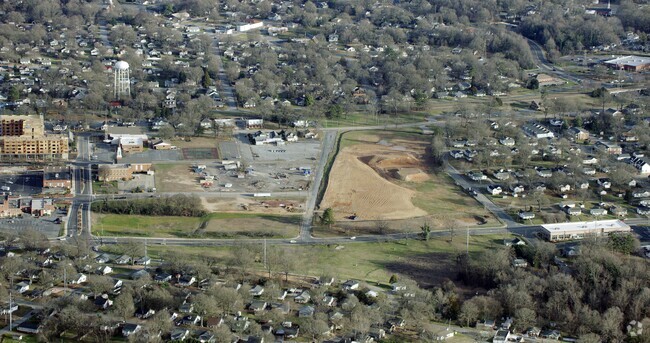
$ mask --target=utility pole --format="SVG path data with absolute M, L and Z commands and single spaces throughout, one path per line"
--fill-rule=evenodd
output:
M 467 228 L 466 243 L 466 253 L 468 257 L 469 255 L 469 228 Z
M 11 284 L 9 292 L 9 331 L 12 331 L 13 325 L 13 320 L 12 301 L 13 281 L 13 275 L 11 278 Z

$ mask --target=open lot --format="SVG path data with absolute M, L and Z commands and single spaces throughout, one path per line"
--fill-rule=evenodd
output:
M 191 171 L 191 165 L 185 164 L 155 164 L 155 185 L 158 192 L 186 192 L 201 191 L 202 189 L 199 183 L 199 176 Z
M 96 235 L 108 237 L 113 236 L 142 237 L 179 238 L 287 238 L 298 236 L 301 215 L 283 215 L 240 213 L 212 213 L 203 217 L 182 217 L 168 216 L 156 217 L 133 215 L 94 214 L 93 213 L 93 228 Z
M 416 280 L 424 287 L 437 285 L 446 279 L 455 280 L 456 255 L 466 252 L 466 239 L 457 238 L 450 242 L 445 238 L 433 238 L 428 241 L 415 240 L 373 243 L 352 243 L 345 245 L 308 245 L 282 246 L 277 249 L 284 249 L 298 260 L 294 273 L 314 276 L 333 275 L 342 280 L 349 278 L 387 284 L 392 274 L 407 276 Z M 469 240 L 469 252 L 471 257 L 487 249 L 497 249 L 503 246 L 503 238 L 513 238 L 509 235 L 482 235 L 480 236 L 471 236 Z M 209 256 L 225 260 L 231 257 L 233 251 L 241 247 L 183 247 L 182 252 L 184 258 L 195 259 L 199 256 Z M 157 257 L 166 252 L 179 250 L 175 246 L 151 246 L 148 250 L 152 257 Z M 263 269 L 261 262 L 256 268 Z
M 303 140 L 279 146 L 271 145 L 251 145 L 244 134 L 239 134 L 235 141 L 220 142 L 217 148 L 211 148 L 206 145 L 202 148 L 182 148 L 183 155 L 187 149 L 191 149 L 197 154 L 203 154 L 207 155 L 219 151 L 218 155 L 223 157 L 223 161 L 211 158 L 202 162 L 182 164 L 176 163 L 166 163 L 156 164 L 156 187 L 158 192 L 179 192 L 200 191 L 235 192 L 240 193 L 247 192 L 256 193 L 296 191 L 308 190 L 311 185 L 311 174 L 302 172 L 300 168 L 310 170 L 316 167 L 316 159 L 320 153 L 320 142 L 316 140 Z M 200 182 L 205 176 L 214 177 L 212 184 L 201 186 Z M 206 165 L 203 174 L 192 172 L 192 167 L 198 165 Z
M 341 149 L 333 165 L 326 192 L 320 205 L 321 209 L 332 207 L 339 226 L 343 228 L 341 232 L 319 229 L 316 234 L 324 235 L 342 233 L 382 233 L 400 231 L 416 231 L 420 224 L 429 223 L 433 228 L 453 225 L 462 227 L 476 225 L 485 218 L 488 223 L 496 223 L 489 213 L 473 199 L 462 192 L 447 175 L 431 173 L 426 163 L 426 147 L 430 138 L 413 132 L 399 131 L 368 131 L 345 133 L 341 143 Z
M 201 201 L 204 208 L 210 212 L 243 212 L 250 213 L 271 214 L 304 213 L 304 198 L 291 198 L 281 199 L 261 198 L 247 197 L 225 198 L 206 197 L 201 197 Z

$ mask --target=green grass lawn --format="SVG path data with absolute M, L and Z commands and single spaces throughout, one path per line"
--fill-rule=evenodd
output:
M 136 215 L 94 214 L 93 217 L 96 221 L 93 226 L 95 235 L 110 237 L 121 236 L 134 237 L 185 238 L 245 238 L 249 237 L 270 238 L 284 238 L 297 236 L 301 219 L 301 215 L 280 215 L 237 213 L 212 213 L 202 217 L 161 216 L 157 217 Z
M 318 276 L 323 275 L 332 275 L 339 279 L 354 279 L 372 282 L 387 283 L 391 275 L 396 274 L 408 275 L 426 284 L 433 284 L 445 278 L 454 278 L 453 268 L 457 254 L 465 252 L 466 246 L 465 236 L 460 234 L 450 243 L 447 238 L 433 238 L 428 241 L 414 240 L 403 240 L 394 242 L 356 243 L 352 241 L 346 245 L 309 245 L 281 246 L 299 261 L 293 272 L 298 274 Z M 181 254 L 187 259 L 194 259 L 200 256 L 208 256 L 223 260 L 229 259 L 235 249 L 241 249 L 241 247 L 183 247 Z M 469 236 L 469 251 L 471 256 L 487 249 L 495 249 L 503 246 L 503 239 L 514 237 L 506 233 L 506 235 L 489 235 Z M 177 247 L 158 245 L 149 247 L 149 255 L 158 259 L 163 253 L 179 251 Z M 263 270 L 262 264 L 258 263 L 254 268 Z M 258 244 L 250 248 L 259 248 Z

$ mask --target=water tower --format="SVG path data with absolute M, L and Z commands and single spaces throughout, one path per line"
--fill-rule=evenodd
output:
M 128 98 L 130 95 L 130 81 L 129 64 L 124 61 L 118 61 L 114 66 L 113 70 L 114 74 L 114 95 L 117 100 L 122 99 Z

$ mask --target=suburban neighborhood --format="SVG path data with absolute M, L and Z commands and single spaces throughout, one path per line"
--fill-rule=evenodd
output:
M 650 342 L 650 56 L 650 6 L 642 1 L 423 1 L 327 2 L 168 0 L 22 1 L 0 2 L 0 302 L 1 342 L 434 342 Z

